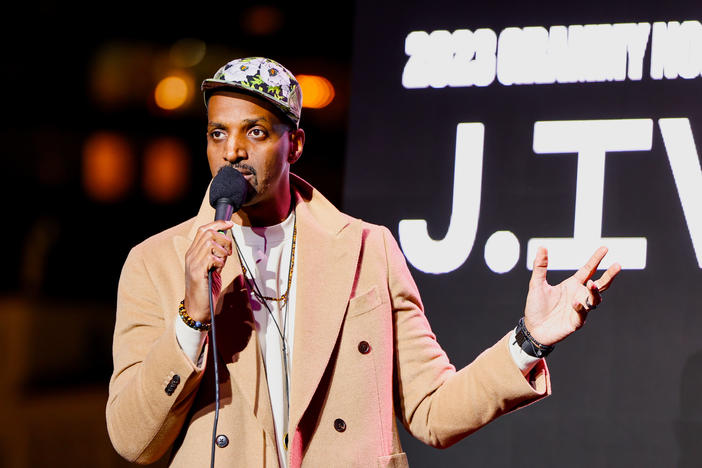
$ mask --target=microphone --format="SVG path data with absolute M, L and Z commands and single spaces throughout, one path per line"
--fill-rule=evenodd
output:
M 210 189 L 210 204 L 215 210 L 215 221 L 222 220 L 229 220 L 234 212 L 238 211 L 242 205 L 246 200 L 248 192 L 248 183 L 241 173 L 231 166 L 223 166 L 216 175 L 213 180 Z
M 231 166 L 223 166 L 213 179 L 210 189 L 210 204 L 215 210 L 215 221 L 222 220 L 230 220 L 233 213 L 239 210 L 241 206 L 246 200 L 248 192 L 248 183 L 242 174 Z M 213 426 L 211 448 L 211 468 L 214 468 L 217 428 L 220 405 L 218 359 L 216 339 L 215 318 L 214 305 L 212 291 L 212 268 L 208 273 L 208 279 L 211 326 L 210 333 L 214 365 L 215 401 L 215 412 Z

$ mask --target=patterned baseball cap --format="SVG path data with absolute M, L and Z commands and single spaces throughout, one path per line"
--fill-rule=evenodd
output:
M 214 74 L 213 78 L 204 80 L 201 87 L 207 101 L 208 91 L 221 88 L 237 88 L 263 98 L 270 102 L 283 112 L 294 124 L 298 127 L 301 114 L 302 100 L 302 93 L 299 84 L 292 73 L 276 61 L 261 57 L 250 57 L 231 61 L 222 67 Z

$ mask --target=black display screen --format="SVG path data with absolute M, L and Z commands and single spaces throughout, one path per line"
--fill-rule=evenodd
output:
M 601 1 L 565 5 L 557 3 L 439 2 L 357 2 L 350 120 L 343 206 L 349 214 L 390 227 L 406 256 L 434 332 L 454 364 L 461 368 L 514 327 L 522 314 L 535 250 L 539 245 L 549 248 L 549 280 L 553 285 L 572 274 L 602 244 L 611 249 L 601 266 L 619 262 L 623 270 L 584 328 L 558 346 L 547 361 L 552 374 L 553 396 L 499 420 L 445 451 L 437 451 L 403 435 L 411 466 L 696 466 L 701 455 L 702 425 L 702 230 L 702 28 L 699 5 L 640 2 L 622 5 Z

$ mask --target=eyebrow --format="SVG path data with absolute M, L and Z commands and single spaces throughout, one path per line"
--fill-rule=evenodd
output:
M 268 119 L 265 118 L 267 117 L 262 116 L 254 119 L 245 119 L 242 121 L 249 125 L 252 125 L 262 121 L 268 123 L 269 123 Z
M 243 119 L 242 122 L 247 125 L 253 125 L 262 122 L 270 123 L 266 117 L 262 116 L 257 118 L 251 119 Z M 213 121 L 208 121 L 208 127 L 215 128 L 228 128 L 228 125 L 224 123 Z

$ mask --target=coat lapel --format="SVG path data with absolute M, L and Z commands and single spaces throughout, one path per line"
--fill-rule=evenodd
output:
M 297 277 L 294 345 L 289 426 L 293 434 L 318 387 L 337 341 L 354 281 L 361 243 L 361 227 L 358 221 L 350 222 L 350 218 L 341 214 L 316 191 L 310 196 L 322 198 L 319 202 L 312 201 L 307 203 L 298 199 L 297 210 L 299 259 Z M 298 180 L 296 185 L 305 184 Z

